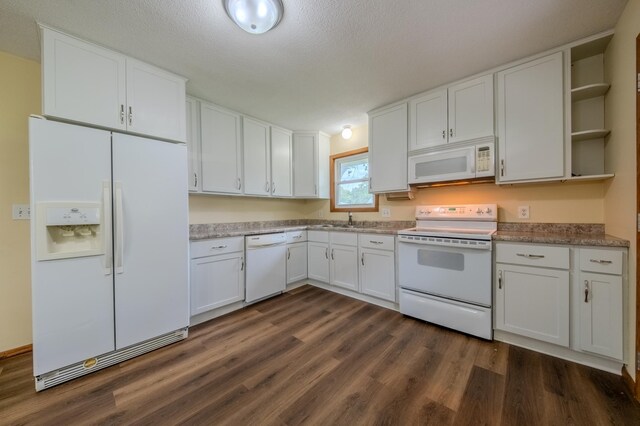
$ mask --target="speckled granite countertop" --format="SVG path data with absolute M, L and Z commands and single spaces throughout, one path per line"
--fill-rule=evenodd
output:
M 314 219 L 307 220 L 291 220 L 256 222 L 223 223 L 190 225 L 190 240 L 197 240 L 228 237 L 263 234 L 300 230 L 319 230 L 343 232 L 377 233 L 382 234 L 395 234 L 400 230 L 415 227 L 415 221 L 354 221 L 354 227 L 346 227 L 347 221 L 330 221 Z
M 613 247 L 629 247 L 629 241 L 620 238 L 605 234 L 603 224 L 561 224 L 539 223 L 498 223 L 498 230 L 493 237 L 493 241 L 523 242 L 530 243 L 574 245 Z
M 396 234 L 398 231 L 416 226 L 414 221 L 355 221 L 353 227 L 346 227 L 346 221 L 328 221 L 316 219 L 303 219 L 299 220 L 289 220 L 254 222 L 223 223 L 190 225 L 190 237 L 191 241 L 208 239 L 274 233 L 301 230 L 322 230 L 336 232 L 356 232 L 363 233 Z M 603 224 L 562 224 L 540 223 L 521 223 L 499 222 L 497 232 L 493 237 L 494 241 L 520 242 L 531 243 L 573 245 L 615 247 L 629 247 L 629 241 L 605 234 Z

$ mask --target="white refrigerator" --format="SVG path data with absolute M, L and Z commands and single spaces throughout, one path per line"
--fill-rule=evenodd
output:
M 36 389 L 40 390 L 105 367 L 184 338 L 189 324 L 187 151 L 185 145 L 161 141 L 30 117 L 29 121 L 31 208 L 31 253 L 33 328 L 33 358 Z

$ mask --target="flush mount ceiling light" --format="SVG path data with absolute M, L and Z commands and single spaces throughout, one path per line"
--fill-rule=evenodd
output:
M 343 139 L 347 140 L 351 138 L 352 136 L 352 130 L 350 125 L 345 125 L 341 133 Z
M 283 15 L 284 9 L 281 0 L 222 0 L 225 10 L 228 15 L 240 28 L 249 33 L 254 34 L 262 34 L 274 28 L 280 21 Z

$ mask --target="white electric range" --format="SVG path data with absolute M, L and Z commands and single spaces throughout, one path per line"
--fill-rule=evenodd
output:
M 497 204 L 474 205 L 417 206 L 416 211 L 416 227 L 398 232 L 398 249 L 400 300 L 400 310 L 403 314 L 487 339 L 492 339 L 492 235 L 497 231 Z

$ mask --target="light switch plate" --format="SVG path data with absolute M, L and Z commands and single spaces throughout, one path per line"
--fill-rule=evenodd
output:
M 391 215 L 390 208 L 382 208 L 381 211 L 381 216 L 384 217 L 388 218 L 392 216 Z
M 28 204 L 13 204 L 12 209 L 12 218 L 15 220 L 30 220 L 30 205 Z

